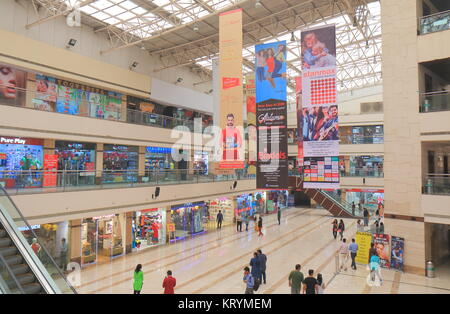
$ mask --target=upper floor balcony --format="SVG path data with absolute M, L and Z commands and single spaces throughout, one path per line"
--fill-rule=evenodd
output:
M 422 35 L 446 30 L 450 29 L 450 10 L 446 10 L 448 11 L 443 11 L 421 17 L 419 23 L 419 34 Z

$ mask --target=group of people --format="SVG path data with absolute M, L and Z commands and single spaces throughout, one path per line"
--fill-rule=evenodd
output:
M 253 255 L 249 263 L 250 267 L 246 266 L 244 269 L 244 276 L 243 280 L 246 285 L 245 294 L 254 294 L 254 290 L 256 292 L 261 284 L 266 284 L 267 280 L 266 274 L 267 262 L 267 255 L 263 254 L 261 249 L 258 249 Z
M 143 288 L 144 278 L 144 274 L 142 270 L 142 265 L 138 264 L 135 269 L 133 276 L 133 294 L 141 294 L 142 288 Z M 176 285 L 176 280 L 172 275 L 172 271 L 168 269 L 166 277 L 163 280 L 162 287 L 164 290 L 164 294 L 175 294 L 174 289 Z
M 338 224 L 337 218 L 336 220 L 335 218 L 332 223 L 332 232 L 334 239 L 336 239 L 338 234 L 339 234 L 341 238 L 341 242 L 343 240 L 343 236 L 345 229 L 345 224 L 343 220 L 341 218 Z
M 286 78 L 286 73 L 280 73 L 283 65 L 286 61 L 286 46 L 279 44 L 276 53 L 273 48 L 262 49 L 256 53 L 256 77 L 259 82 L 266 80 L 270 83 L 273 88 L 276 88 L 275 78 Z
M 248 215 L 244 215 L 238 214 L 236 217 L 236 227 L 238 232 L 242 232 L 242 224 L 245 223 L 246 229 L 246 231 L 249 231 L 249 226 L 251 217 Z M 255 229 L 258 233 L 258 236 L 263 236 L 262 227 L 263 229 L 263 220 L 261 216 L 254 215 L 253 217 Z M 222 224 L 223 220 L 223 215 L 219 209 L 219 212 L 216 219 L 217 223 L 217 229 L 221 229 Z
M 314 141 L 335 140 L 339 140 L 338 128 L 338 109 L 337 105 L 332 105 L 328 107 L 324 106 L 317 106 L 310 108 L 303 108 L 302 112 L 301 125 L 303 141 Z
M 314 277 L 314 270 L 309 268 L 308 273 L 308 277 L 305 278 L 303 273 L 301 271 L 301 264 L 296 264 L 294 270 L 290 272 L 288 279 L 288 283 L 291 290 L 291 294 L 323 294 L 325 289 L 325 285 L 322 274 L 318 273 L 317 277 Z

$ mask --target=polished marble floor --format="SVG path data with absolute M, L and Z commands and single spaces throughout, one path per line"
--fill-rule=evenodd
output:
M 283 212 L 281 226 L 276 222 L 276 215 L 266 216 L 264 220 L 263 237 L 258 237 L 251 224 L 248 232 L 237 232 L 233 226 L 228 226 L 218 231 L 214 230 L 191 239 L 130 254 L 117 258 L 106 264 L 89 266 L 81 271 L 81 285 L 76 289 L 81 293 L 132 293 L 132 274 L 137 263 L 143 264 L 144 278 L 143 294 L 155 294 L 162 293 L 162 281 L 167 270 L 171 269 L 177 281 L 176 293 L 203 293 L 222 294 L 243 293 L 245 288 L 242 278 L 243 268 L 248 265 L 253 252 L 259 248 L 268 256 L 267 269 L 267 283 L 258 290 L 257 294 L 272 293 L 281 294 L 290 292 L 287 280 L 288 274 L 295 264 L 300 263 L 305 274 L 309 268 L 322 273 L 327 286 L 324 293 L 450 293 L 450 269 L 438 271 L 436 278 L 431 279 L 415 275 L 383 270 L 384 284 L 380 287 L 370 287 L 366 280 L 368 272 L 363 265 L 355 271 L 350 269 L 337 274 L 335 256 L 340 242 L 333 239 L 331 232 L 332 217 L 325 210 L 305 208 L 292 208 Z M 351 238 L 356 232 L 355 220 L 347 219 L 345 237 Z

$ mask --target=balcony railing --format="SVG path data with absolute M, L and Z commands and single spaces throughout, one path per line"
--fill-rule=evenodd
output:
M 421 93 L 421 103 L 420 112 L 424 113 L 428 112 L 449 111 L 450 109 L 450 91 L 438 91 L 440 92 Z
M 7 190 L 10 195 L 19 194 L 29 194 L 86 190 L 139 187 L 162 185 L 202 183 L 241 180 L 255 179 L 256 175 L 247 173 L 245 169 L 238 169 L 232 174 L 202 174 L 194 173 L 190 170 L 165 170 L 146 171 L 142 173 L 136 170 L 104 170 L 100 171 L 70 170 L 47 171 L 42 170 L 12 171 L 0 171 L 0 184 Z
M 72 109 L 67 108 L 66 112 L 58 112 L 58 106 L 45 101 L 39 99 L 39 95 L 36 91 L 28 90 L 21 88 L 15 87 L 10 89 L 16 91 L 15 96 L 5 100 L 0 100 L 0 104 L 42 111 L 45 111 L 91 118 L 113 121 L 117 121 L 163 128 L 173 128 L 177 126 L 185 126 L 192 132 L 202 132 L 209 131 L 206 127 L 210 126 L 202 121 L 201 125 L 198 129 L 194 128 L 194 121 L 171 117 L 158 114 L 129 109 L 123 110 L 121 107 L 116 109 L 108 108 L 108 112 L 99 111 L 95 109 L 90 102 L 84 99 L 79 99 L 78 106 L 74 106 Z M 1 84 L 0 83 L 0 90 L 7 85 Z M 28 99 L 28 107 L 26 105 Z
M 450 29 L 450 9 L 449 11 L 439 12 L 438 13 L 426 16 L 420 18 L 420 30 L 419 30 L 421 35 L 432 33 L 445 30 Z
M 450 195 L 450 174 L 429 174 L 424 178 L 423 187 L 423 194 L 438 195 Z
M 362 136 L 360 135 L 340 135 L 340 143 L 343 144 L 380 144 L 384 143 L 384 136 L 382 135 Z
M 345 171 L 340 170 L 340 176 L 343 177 L 365 177 L 382 178 L 384 177 L 384 173 L 383 171 L 376 168 L 375 169 L 355 168 L 351 168 L 350 171 L 346 169 Z

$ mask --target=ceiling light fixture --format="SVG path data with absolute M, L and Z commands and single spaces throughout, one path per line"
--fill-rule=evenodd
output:
M 291 34 L 291 39 L 290 40 L 291 42 L 295 42 L 296 39 L 293 31 Z
M 196 33 L 197 32 L 199 31 L 199 27 L 197 23 L 195 23 L 193 27 L 193 29 Z
M 137 67 L 138 63 L 139 62 L 133 61 L 134 62 L 130 65 L 129 70 L 132 70 Z
M 262 7 L 261 0 L 256 0 L 255 7 L 256 8 L 261 8 Z
M 373 63 L 376 64 L 377 64 L 377 60 L 375 55 L 374 58 Z

